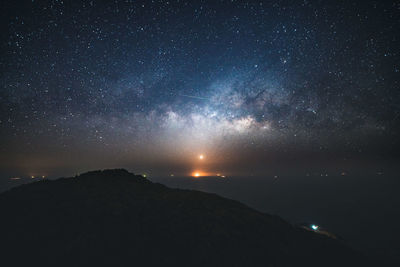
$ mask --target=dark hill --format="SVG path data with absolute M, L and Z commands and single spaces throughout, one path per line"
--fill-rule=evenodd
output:
M 53 181 L 47 180 L 17 187 L 0 195 L 1 220 L 0 225 L 1 265 L 50 266 L 181 266 L 365 266 L 364 257 L 337 241 L 293 226 L 278 217 L 261 213 L 240 203 L 211 194 L 196 191 L 171 189 L 159 184 L 153 183 L 140 176 L 136 176 L 124 170 L 106 170 L 89 172 L 73 178 L 63 178 Z

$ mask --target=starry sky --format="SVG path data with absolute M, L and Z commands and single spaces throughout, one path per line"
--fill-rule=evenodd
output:
M 4 2 L 1 7 L 0 108 L 0 172 L 38 173 L 75 172 L 100 168 L 125 167 L 144 172 L 164 174 L 173 172 L 187 174 L 199 168 L 205 172 L 239 173 L 252 171 L 262 173 L 274 168 L 330 166 L 346 166 L 398 159 L 400 107 L 399 79 L 400 75 L 400 4 L 395 1 L 185 1 L 181 0 L 159 1 L 61 1 L 17 0 Z M 201 163 L 197 156 L 201 154 L 205 155 Z

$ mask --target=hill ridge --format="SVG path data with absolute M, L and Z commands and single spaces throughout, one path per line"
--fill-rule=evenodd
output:
M 364 256 L 335 240 L 293 226 L 279 217 L 259 212 L 237 201 L 224 198 L 214 194 L 191 190 L 173 189 L 122 169 L 108 169 L 87 172 L 74 177 L 34 183 L 15 188 L 0 194 L 0 208 L 5 218 L 0 221 L 1 243 L 7 248 L 4 255 L 22 265 L 32 262 L 62 266 L 101 266 L 105 265 L 122 266 L 133 264 L 152 266 L 167 265 L 216 266 L 350 266 L 362 262 L 367 263 Z M 25 258 L 17 257 L 21 250 L 30 257 Z

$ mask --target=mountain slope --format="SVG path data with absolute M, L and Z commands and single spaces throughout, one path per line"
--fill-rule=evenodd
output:
M 136 176 L 124 170 L 106 170 L 86 173 L 73 178 L 63 178 L 53 181 L 43 181 L 18 187 L 0 195 L 0 206 L 1 216 L 0 229 L 3 260 L 16 264 L 67 266 L 147 266 L 162 265 L 195 266 L 365 266 L 364 257 L 335 240 L 302 229 L 296 228 L 277 217 L 258 212 L 236 201 L 230 200 L 211 194 L 196 191 L 171 189 L 159 184 L 153 183 L 140 176 Z

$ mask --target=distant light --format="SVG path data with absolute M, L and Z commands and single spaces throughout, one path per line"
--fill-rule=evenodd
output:
M 204 159 L 204 155 L 202 153 L 200 156 L 199 154 L 199 159 L 202 160 Z
M 14 177 L 10 178 L 10 180 L 20 180 L 22 178 L 18 177 Z
M 45 177 L 43 174 L 42 176 L 43 180 Z
M 142 175 L 145 179 L 147 176 L 146 174 L 142 174 Z
M 34 179 L 36 177 L 32 175 L 31 178 Z
M 174 174 L 170 174 L 171 177 L 174 177 Z
M 320 227 L 314 224 L 312 224 L 311 227 L 314 231 L 318 230 L 319 228 Z
M 196 173 L 198 172 L 194 173 L 195 178 L 196 177 L 199 177 L 200 175 L 200 173 Z
M 224 175 L 219 176 L 222 178 L 226 178 L 226 176 Z

